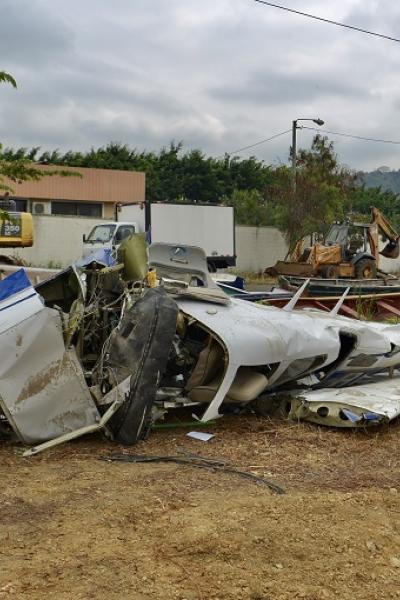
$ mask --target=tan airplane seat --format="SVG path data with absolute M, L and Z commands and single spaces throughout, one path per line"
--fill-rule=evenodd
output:
M 196 364 L 187 382 L 186 389 L 189 398 L 195 402 L 208 403 L 212 401 L 221 383 L 225 368 L 225 362 L 222 348 L 216 341 L 210 338 L 209 342 L 200 353 Z M 240 367 L 230 388 L 224 400 L 226 402 L 246 403 L 256 398 L 264 390 L 268 383 L 267 377 L 249 367 Z

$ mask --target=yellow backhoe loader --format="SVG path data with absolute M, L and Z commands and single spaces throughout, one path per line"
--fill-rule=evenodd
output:
M 6 199 L 0 201 L 0 248 L 10 248 L 31 247 L 34 241 L 33 228 L 33 219 L 30 213 L 15 211 L 15 201 Z M 7 256 L 0 255 L 0 263 L 15 263 L 13 259 Z
M 376 207 L 371 207 L 371 223 L 354 222 L 350 217 L 341 223 L 333 223 L 323 243 L 316 243 L 303 250 L 300 241 L 296 246 L 289 261 L 279 261 L 272 267 L 266 268 L 265 273 L 271 275 L 289 275 L 309 277 L 319 277 L 332 279 L 339 278 L 373 279 L 377 277 L 379 266 L 379 255 L 396 259 L 399 255 L 399 235 L 380 211 Z M 385 247 L 379 251 L 379 244 L 380 236 L 386 243 Z

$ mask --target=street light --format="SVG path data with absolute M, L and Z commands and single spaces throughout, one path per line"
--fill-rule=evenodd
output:
M 292 125 L 292 177 L 293 193 L 296 189 L 296 168 L 297 146 L 297 129 L 302 128 L 297 125 L 298 121 L 311 121 L 315 123 L 319 126 L 324 125 L 324 121 L 319 118 L 314 119 L 308 118 L 302 118 L 293 120 Z

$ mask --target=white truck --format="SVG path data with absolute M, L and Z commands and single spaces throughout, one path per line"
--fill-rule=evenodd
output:
M 116 221 L 105 221 L 98 224 L 94 227 L 88 236 L 84 236 L 83 256 L 85 257 L 101 249 L 108 248 L 115 249 L 127 237 L 133 233 L 142 232 L 147 233 L 149 243 L 162 242 L 179 245 L 199 246 L 205 250 L 210 270 L 232 266 L 236 264 L 235 243 L 235 231 L 234 208 L 230 206 L 225 206 L 205 204 L 156 203 L 147 202 L 117 205 Z

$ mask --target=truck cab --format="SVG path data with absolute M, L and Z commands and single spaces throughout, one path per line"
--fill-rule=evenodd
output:
M 139 228 L 138 223 L 134 222 L 107 222 L 95 225 L 87 237 L 85 234 L 83 237 L 83 258 L 98 251 L 107 248 L 113 250 L 119 247 L 120 244 L 128 237 L 134 233 L 139 233 Z

